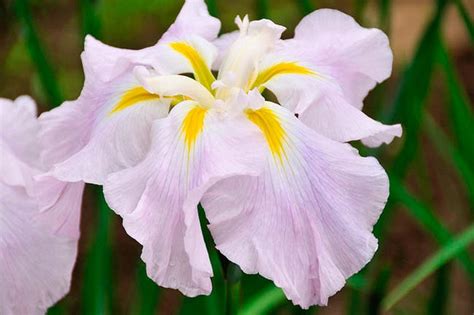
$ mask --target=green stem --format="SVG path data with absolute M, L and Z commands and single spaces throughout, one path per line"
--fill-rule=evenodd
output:
M 388 287 L 389 281 L 391 275 L 391 271 L 388 267 L 384 267 L 381 271 L 377 273 L 377 276 L 369 295 L 367 314 L 370 315 L 376 315 L 381 314 L 381 304 L 382 300 L 386 293 Z
M 215 17 L 219 17 L 219 13 L 217 4 L 217 0 L 207 0 L 208 9 L 210 14 Z
M 453 144 L 451 141 L 432 117 L 431 115 L 426 115 L 424 119 L 424 125 L 423 123 L 424 130 L 439 153 L 447 162 L 453 165 L 458 175 L 464 182 L 471 206 L 471 213 L 474 213 L 474 173 L 470 165 L 458 149 Z
M 147 276 L 145 263 L 139 259 L 136 276 L 136 292 L 135 301 L 132 307 L 132 314 L 143 315 L 151 315 L 155 314 L 159 302 L 160 294 L 160 290 L 158 286 Z
M 32 19 L 28 0 L 16 0 L 14 3 L 16 14 L 21 26 L 22 34 L 27 45 L 30 57 L 37 70 L 41 84 L 50 107 L 55 107 L 61 104 L 63 100 L 61 95 L 59 86 L 54 73 L 53 68 L 45 54 Z
M 257 18 L 259 19 L 268 18 L 268 11 L 269 7 L 268 0 L 257 0 L 256 2 L 256 6 Z
M 462 18 L 467 30 L 470 37 L 472 43 L 474 43 L 474 25 L 472 19 L 469 14 L 468 11 L 462 2 L 462 0 L 454 0 L 455 3 Z
M 463 86 L 459 79 L 451 56 L 450 55 L 444 42 L 441 39 L 437 55 L 438 61 L 442 67 L 444 74 L 445 81 L 449 97 L 447 102 L 449 111 L 449 117 L 451 121 L 452 130 L 456 140 L 456 143 L 461 153 L 467 161 L 474 161 L 474 146 L 472 145 L 474 142 L 474 114 L 469 99 Z
M 304 15 L 306 15 L 312 12 L 315 8 L 313 4 L 312 4 L 310 0 L 296 0 L 296 2 L 298 5 L 300 9 L 300 12 Z
M 448 314 L 447 310 L 450 293 L 450 278 L 451 264 L 448 263 L 440 268 L 436 273 L 435 278 L 435 282 L 432 294 L 428 304 L 427 310 L 427 314 L 434 315 L 441 315 Z
M 390 34 L 391 16 L 390 11 L 391 13 L 391 0 L 379 0 L 379 24 L 381 28 L 385 33 Z
M 81 15 L 82 19 L 81 26 L 82 35 L 84 36 L 89 34 L 97 38 L 101 37 L 100 31 L 101 27 L 100 26 L 100 20 L 98 16 L 98 13 L 95 7 L 97 5 L 97 1 L 93 0 L 80 0 L 80 7 Z
M 367 0 L 355 0 L 354 5 L 354 15 L 356 20 L 360 22 L 363 20 L 363 14 L 367 5 Z
M 436 270 L 445 264 L 467 247 L 470 243 L 474 241 L 474 225 L 470 225 L 463 233 L 453 240 L 446 244 L 436 253 L 427 260 L 406 278 L 384 298 L 382 304 L 385 311 L 390 309 L 425 279 Z
M 97 201 L 98 219 L 95 235 L 92 236 L 93 241 L 92 245 L 87 254 L 84 269 L 84 282 L 82 291 L 83 295 L 83 314 L 94 315 L 100 315 L 113 314 L 112 295 L 112 259 L 112 220 L 113 220 L 112 211 L 108 208 L 100 188 L 97 186 L 96 191 Z
M 444 246 L 452 241 L 453 237 L 451 233 L 438 218 L 434 215 L 434 211 L 430 207 L 423 203 L 412 195 L 410 193 L 400 182 L 393 178 L 391 178 L 390 185 L 390 192 L 394 199 L 402 203 L 421 226 L 431 233 L 438 243 Z M 468 251 L 461 251 L 458 258 L 471 280 L 474 280 L 474 263 L 471 258 Z
M 226 300 L 225 315 L 237 315 L 239 310 L 240 294 L 241 285 L 240 283 L 242 272 L 240 268 L 235 264 L 231 262 L 227 261 L 226 274 Z

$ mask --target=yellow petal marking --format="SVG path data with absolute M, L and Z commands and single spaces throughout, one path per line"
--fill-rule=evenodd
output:
M 199 106 L 195 106 L 187 113 L 182 123 L 181 128 L 181 133 L 188 151 L 188 156 L 193 148 L 198 137 L 201 133 L 203 129 L 205 116 L 207 112 L 207 108 Z
M 306 67 L 300 65 L 295 62 L 281 62 L 259 72 L 254 82 L 250 86 L 249 91 L 255 88 L 264 89 L 263 85 L 275 77 L 279 75 L 291 74 L 304 75 L 315 75 L 316 73 L 310 69 Z
M 166 99 L 171 99 L 170 108 L 170 109 L 182 102 L 187 100 L 191 100 L 191 98 L 183 95 L 175 95 L 177 96 L 167 97 L 163 97 Z
M 197 50 L 189 44 L 184 42 L 173 42 L 168 45 L 173 49 L 182 55 L 188 60 L 192 67 L 195 79 L 208 89 L 212 93 L 211 85 L 215 80 L 214 76 L 204 60 Z
M 161 99 L 158 95 L 150 93 L 142 87 L 135 87 L 125 92 L 109 114 L 113 114 L 121 111 L 140 102 L 156 100 L 157 101 Z
M 270 150 L 274 157 L 278 157 L 281 162 L 283 161 L 283 157 L 286 156 L 284 149 L 284 144 L 286 140 L 286 131 L 282 128 L 281 122 L 279 118 L 272 110 L 268 108 L 263 107 L 257 110 L 246 109 L 246 114 L 250 121 L 257 125 L 263 133 Z
M 171 97 L 161 97 L 158 95 L 149 92 L 142 87 L 135 87 L 124 92 L 119 101 L 110 112 L 109 115 L 119 112 L 127 108 L 135 105 L 141 102 L 148 101 L 158 101 L 162 99 L 171 99 L 170 108 L 185 100 L 189 100 L 189 98 L 185 96 L 180 95 Z

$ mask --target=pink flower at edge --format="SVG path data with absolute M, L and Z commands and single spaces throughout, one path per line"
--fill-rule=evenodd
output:
M 38 137 L 40 127 L 36 117 L 36 105 L 32 99 L 23 95 L 14 101 L 0 99 L 1 132 L 0 137 L 1 170 L 0 175 L 0 314 L 43 314 L 69 291 L 73 269 L 76 259 L 79 234 L 79 222 L 83 183 L 64 183 L 52 178 L 44 182 L 38 182 L 35 177 L 43 172 L 46 167 L 40 161 L 41 146 Z

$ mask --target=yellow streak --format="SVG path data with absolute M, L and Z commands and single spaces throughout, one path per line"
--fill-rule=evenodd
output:
M 188 97 L 183 95 L 175 95 L 177 96 L 167 97 L 163 97 L 166 99 L 171 99 L 170 108 L 170 109 L 182 102 L 187 100 L 191 100 L 192 99 Z
M 298 64 L 295 62 L 281 62 L 259 72 L 256 79 L 250 86 L 250 90 L 257 88 L 262 88 L 262 85 L 266 83 L 270 80 L 279 75 L 291 74 L 306 75 L 312 75 L 316 74 L 314 71 Z
M 273 155 L 278 157 L 282 161 L 285 154 L 284 149 L 284 144 L 286 137 L 286 133 L 282 126 L 279 118 L 272 110 L 268 108 L 263 107 L 257 110 L 246 109 L 246 114 L 250 121 L 251 121 L 259 127 L 262 132 Z
M 141 102 L 146 101 L 158 101 L 163 98 L 158 95 L 149 92 L 141 87 L 135 87 L 125 92 L 109 114 L 110 115 L 121 111 L 127 108 L 135 105 Z M 162 97 L 165 99 L 171 99 L 171 103 L 170 106 L 171 108 L 183 101 L 190 99 L 186 96 L 180 95 L 170 97 Z
M 181 128 L 181 134 L 183 135 L 186 146 L 189 154 L 190 154 L 198 137 L 201 133 L 203 129 L 205 116 L 207 112 L 207 108 L 205 108 L 198 106 L 193 107 L 186 115 L 182 123 Z
M 136 87 L 129 90 L 124 93 L 119 101 L 114 107 L 110 113 L 111 114 L 115 114 L 113 113 L 119 112 L 129 107 L 141 102 L 155 100 L 160 100 L 160 97 L 158 95 L 150 93 L 141 87 Z
M 182 42 L 174 42 L 170 43 L 170 47 L 176 51 L 184 56 L 190 63 L 193 69 L 193 72 L 196 80 L 206 87 L 212 93 L 211 85 L 215 80 L 215 78 L 211 71 L 206 64 L 204 60 L 197 50 L 192 46 L 186 43 Z

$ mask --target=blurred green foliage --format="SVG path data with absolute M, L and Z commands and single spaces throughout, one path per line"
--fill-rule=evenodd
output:
M 391 184 L 391 196 L 386 208 L 374 231 L 380 242 L 380 251 L 367 267 L 348 281 L 346 314 L 381 314 L 384 310 L 393 309 L 395 314 L 449 314 L 449 299 L 456 297 L 448 293 L 454 270 L 458 261 L 470 284 L 474 284 L 474 265 L 468 245 L 474 240 L 474 226 L 469 227 L 455 239 L 449 224 L 438 217 L 437 204 L 432 204 L 426 194 L 413 189 L 413 181 L 408 178 L 414 164 L 427 168 L 427 160 L 421 157 L 420 150 L 425 140 L 430 143 L 463 185 L 467 196 L 467 203 L 459 202 L 452 210 L 472 221 L 474 214 L 474 119 L 472 104 L 460 79 L 453 59 L 447 47 L 442 29 L 447 9 L 452 6 L 456 10 L 473 45 L 474 29 L 471 16 L 462 0 L 432 0 L 434 12 L 419 41 L 415 52 L 402 71 L 394 74 L 395 79 L 390 80 L 397 90 L 393 98 L 385 83 L 376 89 L 377 103 L 389 106 L 378 107 L 382 121 L 403 124 L 405 137 L 394 146 L 384 147 L 374 151 L 361 149 L 380 158 L 387 167 Z M 49 314 L 114 314 L 125 312 L 132 314 L 151 314 L 172 312 L 182 314 L 313 314 L 323 310 L 315 307 L 305 311 L 291 305 L 280 290 L 269 281 L 258 276 L 241 275 L 238 268 L 227 261 L 216 251 L 201 208 L 200 217 L 214 272 L 212 295 L 205 297 L 171 299 L 169 290 L 160 289 L 147 277 L 144 264 L 138 258 L 134 268 L 133 294 L 127 299 L 130 303 L 128 310 L 115 308 L 119 297 L 115 287 L 118 275 L 113 273 L 115 232 L 113 228 L 114 216 L 97 190 L 96 223 L 91 233 L 82 236 L 88 243 L 80 274 L 81 296 L 69 296 L 50 310 Z M 13 12 L 19 33 L 8 50 L 0 55 L 5 57 L 2 72 L 12 75 L 18 82 L 30 81 L 31 89 L 40 101 L 55 107 L 63 101 L 63 95 L 70 97 L 77 95 L 82 79 L 77 59 L 67 66 L 53 62 L 59 53 L 50 54 L 52 45 L 45 40 L 48 36 L 32 16 L 32 12 L 48 6 L 71 7 L 71 3 L 53 0 L 43 1 L 13 0 L 11 8 L 0 6 L 1 17 L 8 17 L 8 9 Z M 155 43 L 159 35 L 173 20 L 181 5 L 181 1 L 167 0 L 79 0 L 75 9 L 74 22 L 68 29 L 76 40 L 73 45 L 80 45 L 85 34 L 90 34 L 114 45 L 135 48 Z M 419 225 L 424 233 L 437 241 L 438 250 L 395 284 L 392 280 L 397 272 L 397 263 L 383 256 L 395 218 L 401 209 L 406 209 L 411 219 Z M 302 16 L 319 7 L 323 1 L 299 0 L 273 1 L 267 0 L 248 0 L 236 2 L 208 0 L 210 12 L 222 18 L 224 31 L 232 30 L 233 15 L 249 13 L 254 18 L 272 18 L 291 29 Z M 441 103 L 447 115 L 447 127 L 443 128 L 427 107 L 434 92 L 433 85 L 438 73 L 446 90 L 446 99 Z M 423 280 L 430 277 L 434 278 L 431 296 L 425 299 L 423 307 L 414 312 L 408 305 L 406 310 L 400 301 L 410 295 Z M 378 26 L 389 33 L 394 3 L 389 0 L 376 0 Z M 352 0 L 352 13 L 363 25 L 370 2 L 366 0 Z M 425 181 L 424 191 L 432 191 L 429 181 Z M 415 176 L 422 178 L 421 169 L 416 169 Z M 53 47 L 62 50 L 61 41 Z

